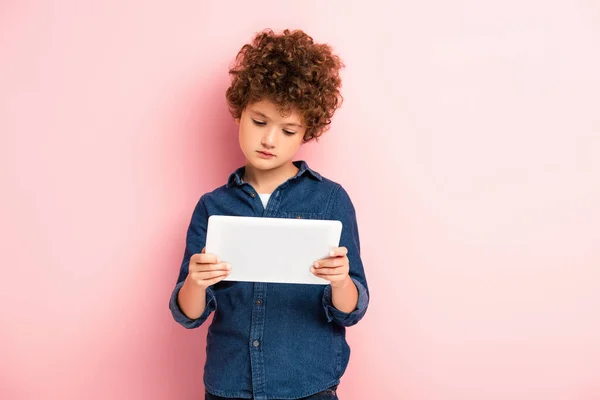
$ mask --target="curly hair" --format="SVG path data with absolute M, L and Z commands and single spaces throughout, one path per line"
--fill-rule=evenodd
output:
M 344 65 L 338 56 L 332 53 L 330 45 L 314 43 L 312 37 L 300 30 L 284 30 L 282 34 L 275 34 L 272 30 L 268 29 L 257 34 L 251 42 L 242 47 L 229 71 L 231 78 L 231 85 L 225 92 L 230 111 L 234 118 L 239 118 L 247 105 L 264 99 L 271 101 L 281 107 L 282 116 L 293 107 L 299 111 L 307 128 L 303 140 L 308 142 L 319 137 L 328 129 L 335 110 L 340 107 L 343 100 L 340 92 L 341 80 L 339 73 Z

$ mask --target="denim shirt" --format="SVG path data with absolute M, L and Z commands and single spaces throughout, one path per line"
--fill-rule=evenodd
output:
M 241 167 L 231 174 L 226 184 L 202 196 L 195 207 L 187 233 L 185 252 L 177 281 L 170 300 L 170 309 L 175 320 L 186 328 L 200 327 L 214 311 L 213 320 L 208 330 L 204 371 L 204 382 L 207 392 L 224 397 L 267 399 L 296 399 L 309 396 L 338 384 L 348 364 L 350 352 L 345 336 L 345 328 L 356 324 L 365 314 L 369 301 L 369 292 L 361 258 L 358 229 L 354 207 L 348 194 L 341 185 L 324 177 L 309 168 L 305 161 L 293 161 L 299 169 L 297 174 L 277 187 L 271 195 L 265 208 L 254 188 L 242 180 L 245 167 Z M 177 295 L 187 276 L 189 260 L 193 254 L 200 253 L 205 245 L 208 219 L 209 215 L 225 215 L 282 218 L 300 218 L 338 220 L 343 222 L 340 245 L 347 248 L 350 267 L 350 276 L 358 290 L 358 303 L 356 309 L 348 314 L 333 307 L 331 285 L 323 285 L 222 281 L 206 289 L 206 307 L 199 319 L 190 319 L 182 311 L 177 302 Z

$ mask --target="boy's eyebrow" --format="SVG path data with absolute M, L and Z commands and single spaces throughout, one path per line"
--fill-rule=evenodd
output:
M 261 112 L 253 109 L 250 109 L 251 112 L 260 116 L 268 120 L 270 120 L 270 118 L 268 116 Z M 302 125 L 295 123 L 285 123 L 282 125 L 289 126 L 294 126 L 300 128 L 302 127 Z

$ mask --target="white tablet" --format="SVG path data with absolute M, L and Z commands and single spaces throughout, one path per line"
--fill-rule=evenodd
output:
M 329 282 L 312 274 L 310 268 L 316 261 L 328 257 L 329 250 L 339 246 L 342 227 L 341 221 L 255 217 L 224 216 L 209 216 L 208 223 L 206 245 L 206 253 L 216 254 L 222 261 L 231 264 L 232 272 L 225 280 L 236 281 L 311 284 L 328 284 Z

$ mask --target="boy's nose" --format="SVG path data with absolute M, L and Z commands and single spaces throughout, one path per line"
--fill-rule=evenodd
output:
M 270 129 L 268 132 L 263 135 L 262 140 L 262 144 L 266 146 L 273 147 L 275 143 L 276 133 L 276 129 Z

